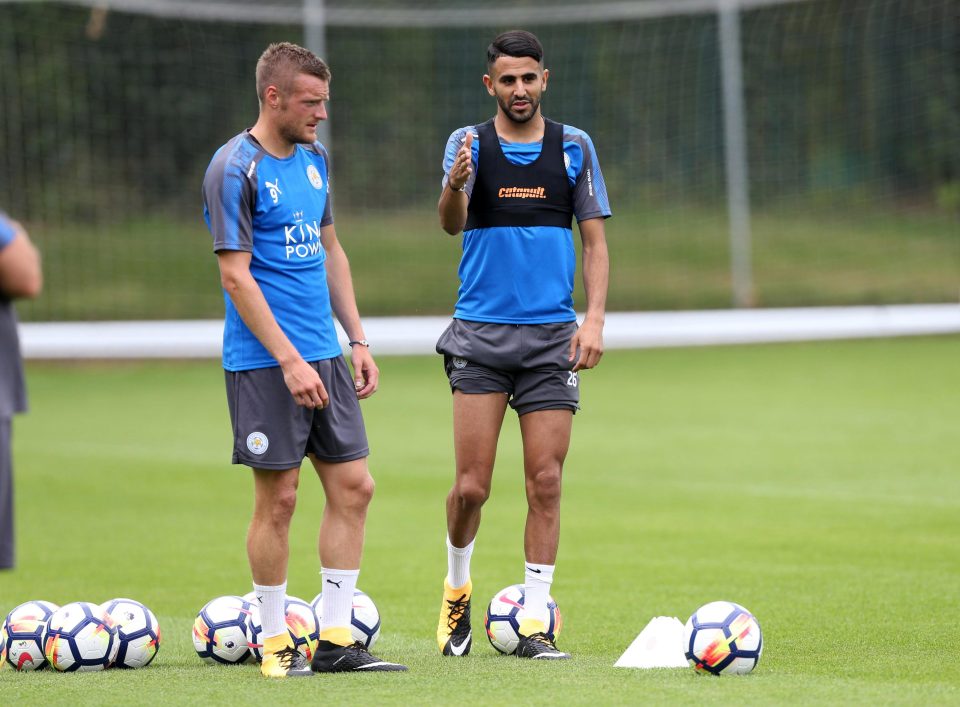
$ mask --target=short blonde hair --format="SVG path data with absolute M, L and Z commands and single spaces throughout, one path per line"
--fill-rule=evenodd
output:
M 307 49 L 289 42 L 280 42 L 269 45 L 259 58 L 256 68 L 256 89 L 258 97 L 262 102 L 267 86 L 275 85 L 283 92 L 288 92 L 296 74 L 304 73 L 328 82 L 332 76 L 330 70 L 325 62 Z

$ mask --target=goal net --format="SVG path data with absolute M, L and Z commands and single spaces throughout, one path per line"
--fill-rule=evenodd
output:
M 200 183 L 215 148 L 257 119 L 252 68 L 267 42 L 285 40 L 322 46 L 333 73 L 329 134 L 338 233 L 351 259 L 361 310 L 365 315 L 449 314 L 455 298 L 459 240 L 442 234 L 436 215 L 444 144 L 452 130 L 493 116 L 495 105 L 482 86 L 486 46 L 499 31 L 523 26 L 541 37 L 551 75 L 544 114 L 589 132 L 596 146 L 615 216 L 606 223 L 612 266 L 609 303 L 612 310 L 723 308 L 731 305 L 730 245 L 719 6 L 737 7 L 754 304 L 766 307 L 957 301 L 960 288 L 960 17 L 955 0 L 671 0 L 480 4 L 466 1 L 308 0 L 120 0 L 81 2 L 0 2 L 0 83 L 5 89 L 0 121 L 0 207 L 24 223 L 43 251 L 47 285 L 42 298 L 17 306 L 26 321 L 217 318 L 223 308 L 211 243 L 202 221 Z

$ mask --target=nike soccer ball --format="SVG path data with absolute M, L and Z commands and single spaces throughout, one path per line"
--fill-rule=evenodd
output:
M 56 670 L 65 672 L 80 671 L 99 671 L 110 667 L 116 658 L 119 648 L 119 639 L 117 629 L 112 619 L 99 605 L 88 602 L 73 602 L 58 609 L 48 620 L 44 641 L 44 651 L 46 659 Z
M 3 624 L 3 632 L 6 636 L 6 659 L 14 669 L 21 671 L 30 671 L 42 668 L 46 665 L 43 647 L 43 639 L 48 619 L 60 608 L 51 602 L 35 600 L 26 602 L 16 607 L 7 614 Z
M 105 603 L 100 606 L 113 620 L 118 628 L 119 648 L 115 662 L 115 667 L 128 668 L 139 668 L 147 666 L 154 658 L 160 646 L 161 632 L 155 615 L 144 605 L 132 599 L 118 598 Z
M 524 604 L 525 591 L 523 585 L 517 584 L 506 587 L 495 595 L 489 604 L 484 619 L 484 624 L 489 641 L 494 648 L 503 654 L 514 654 L 519 644 L 519 621 L 517 616 Z M 548 613 L 547 634 L 553 641 L 559 636 L 562 626 L 562 618 L 558 607 L 553 598 L 548 596 Z
M 285 600 L 285 620 L 289 636 L 294 647 L 309 661 L 316 650 L 319 637 L 319 626 L 312 607 L 303 600 L 292 596 L 287 596 Z M 247 626 L 247 640 L 254 658 L 258 661 L 262 661 L 262 651 L 263 643 L 261 637 L 262 630 L 261 613 L 255 604 L 254 611 Z
M 360 642 L 368 651 L 377 642 L 381 632 L 381 621 L 378 609 L 372 599 L 365 592 L 355 588 L 352 605 L 351 634 L 353 639 Z M 318 624 L 322 622 L 321 607 L 322 592 L 312 600 L 312 606 L 317 618 Z
M 715 675 L 728 674 L 746 674 L 753 670 L 761 657 L 763 646 L 761 629 L 757 619 L 744 607 L 728 601 L 715 601 L 700 607 L 685 623 L 683 645 L 686 658 L 697 672 L 707 672 Z
M 215 598 L 209 602 L 200 610 L 193 626 L 192 635 L 196 652 L 204 661 L 214 663 L 233 664 L 246 662 L 251 656 L 246 634 L 250 618 L 254 611 L 254 607 L 239 596 L 228 595 Z

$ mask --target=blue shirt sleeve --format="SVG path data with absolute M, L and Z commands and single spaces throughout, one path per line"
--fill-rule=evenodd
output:
M 1 250 L 11 243 L 15 236 L 16 232 L 13 223 L 4 212 L 0 211 L 0 250 Z

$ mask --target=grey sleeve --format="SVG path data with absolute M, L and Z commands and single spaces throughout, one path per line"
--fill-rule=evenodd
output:
M 332 168 L 329 154 L 324 146 L 319 141 L 316 145 L 317 150 L 323 159 L 326 167 L 326 197 L 324 209 L 320 224 L 321 228 L 334 223 L 332 203 Z
M 205 218 L 213 239 L 214 251 L 228 250 L 253 251 L 253 211 L 255 207 L 256 160 L 251 160 L 249 165 L 240 164 L 239 155 L 225 148 L 215 156 L 208 169 L 203 182 L 203 194 Z
M 574 185 L 574 211 L 578 222 L 594 218 L 607 218 L 612 215 L 607 194 L 605 183 L 592 141 L 586 133 L 577 130 L 572 134 L 565 135 L 564 141 L 571 145 L 571 161 L 576 170 L 576 177 Z

